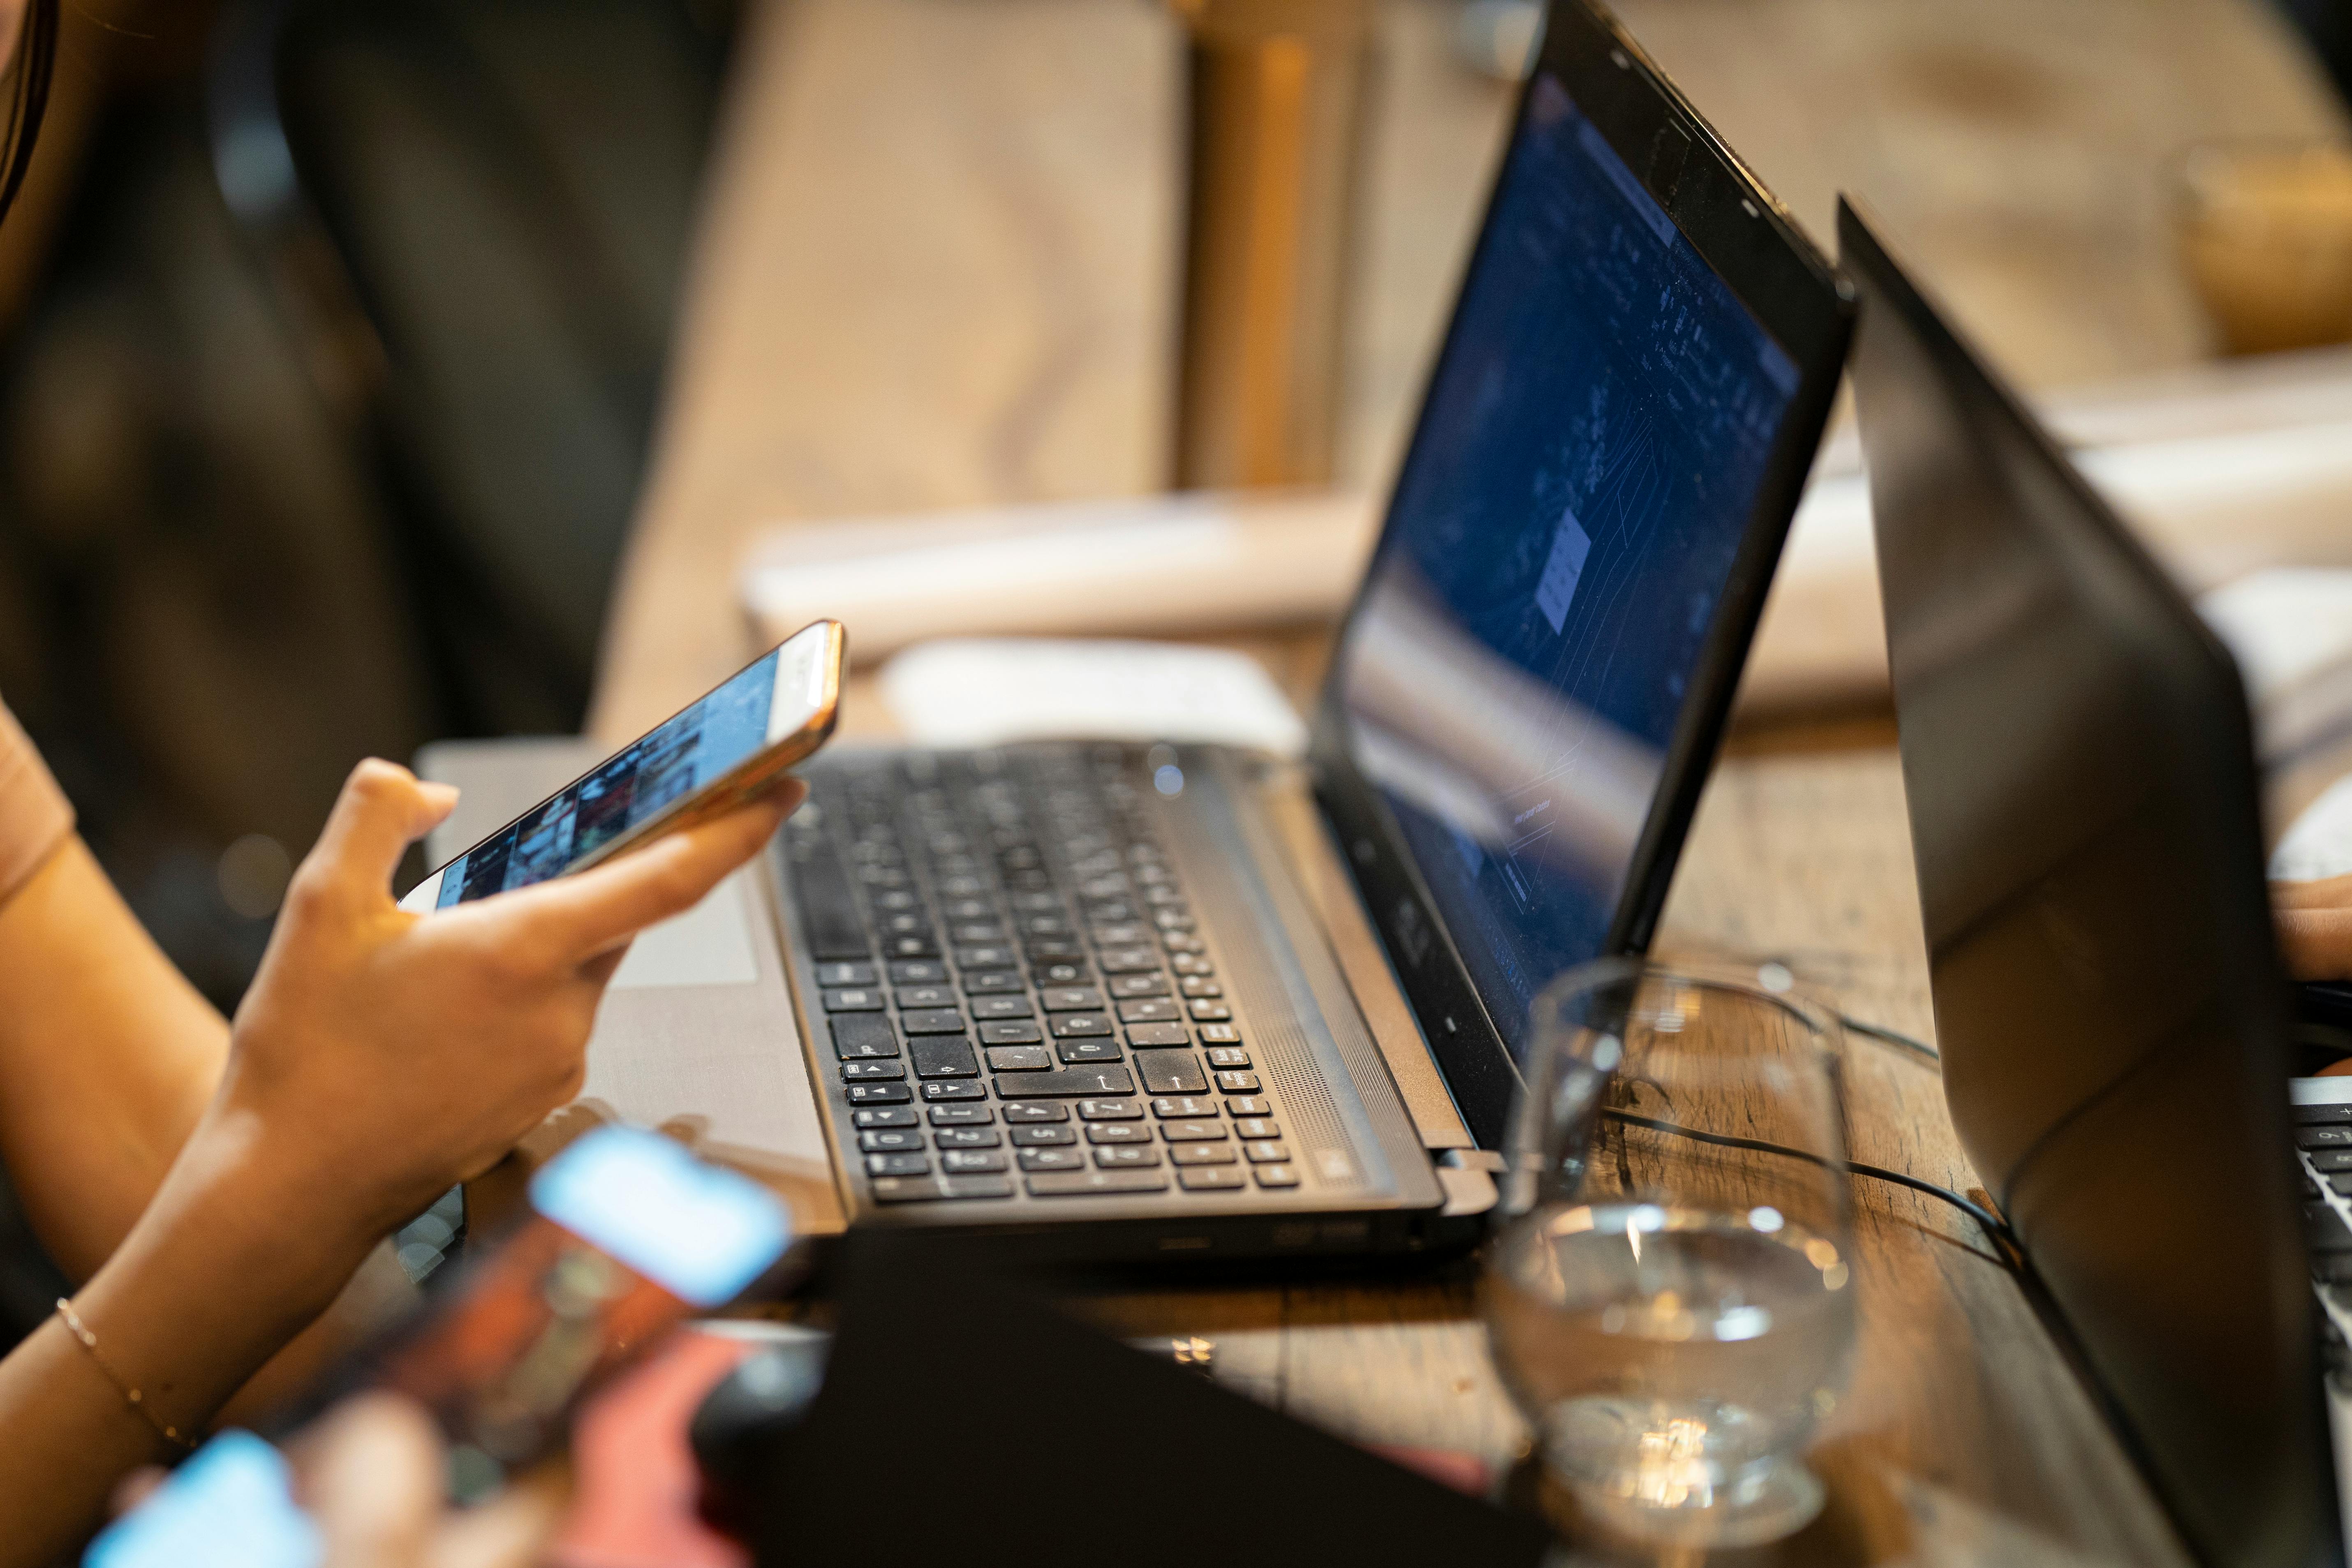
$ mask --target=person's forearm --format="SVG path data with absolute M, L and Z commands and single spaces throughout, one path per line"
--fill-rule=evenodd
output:
M 369 1248 L 369 1237 L 340 1233 L 315 1175 L 273 1168 L 259 1150 L 257 1133 L 221 1125 L 194 1139 L 156 1199 L 113 1257 L 73 1300 L 107 1366 L 140 1392 L 149 1413 L 183 1432 L 199 1434 L 220 1404 L 331 1300 Z M 172 1450 L 85 1348 L 54 1317 L 0 1363 L 0 1568 L 45 1564 L 99 1522 L 109 1493 L 130 1468 L 172 1456 Z
M 335 1300 L 273 1357 L 217 1413 L 222 1425 L 248 1424 L 301 1394 L 340 1360 L 415 1306 L 418 1298 L 388 1238 L 375 1245 Z
M 69 840 L 0 908 L 0 1152 L 37 1234 L 70 1279 L 89 1279 L 129 1232 L 205 1108 L 220 1079 L 228 1048 L 228 1024 L 177 972 L 136 921 L 79 838 Z
M 0 1149 L 37 1233 L 72 1280 L 89 1279 L 129 1233 L 212 1098 L 227 1052 L 228 1023 L 180 977 L 130 915 L 84 847 L 71 840 L 0 911 L 0 1058 L 9 1092 L 0 1096 Z M 372 1328 L 415 1300 L 388 1247 L 381 1247 L 332 1306 L 278 1353 L 235 1401 L 229 1414 L 250 1416 L 289 1395 Z M 307 1238 L 287 1236 L 283 1245 L 301 1247 Z

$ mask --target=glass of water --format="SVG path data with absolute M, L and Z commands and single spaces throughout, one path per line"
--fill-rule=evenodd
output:
M 1834 1009 L 1793 989 L 1785 969 L 1667 968 L 1628 960 L 1591 964 L 1564 975 L 1536 1000 L 1486 1295 L 1492 1352 L 1507 1388 L 1535 1429 L 1544 1465 L 1585 1518 L 1635 1540 L 1698 1547 L 1749 1546 L 1793 1532 L 1820 1510 L 1823 1488 L 1797 1456 L 1843 1386 L 1854 1337 L 1854 1283 Z

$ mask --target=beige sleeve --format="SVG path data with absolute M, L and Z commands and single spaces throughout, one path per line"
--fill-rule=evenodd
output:
M 0 702 L 0 903 L 6 902 L 73 828 L 74 813 L 41 757 L 5 704 Z

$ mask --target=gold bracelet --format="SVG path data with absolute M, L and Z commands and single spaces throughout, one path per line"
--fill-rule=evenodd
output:
M 194 1451 L 198 1445 L 180 1433 L 176 1427 L 162 1420 L 147 1404 L 141 1390 L 128 1383 L 99 1351 L 97 1337 L 81 1321 L 68 1299 L 59 1298 L 55 1308 L 75 1339 L 80 1343 L 103 1375 L 121 1393 L 128 1405 L 151 1426 L 159 1436 L 185 1451 Z

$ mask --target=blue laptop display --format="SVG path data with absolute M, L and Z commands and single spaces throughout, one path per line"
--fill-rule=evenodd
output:
M 1360 602 L 1337 665 L 1349 758 L 1377 790 L 1498 1033 L 1516 1055 L 1533 994 L 1559 972 L 1608 952 L 1691 686 L 1758 510 L 1801 379 L 1799 364 L 1628 166 L 1553 73 L 1533 79 Z

